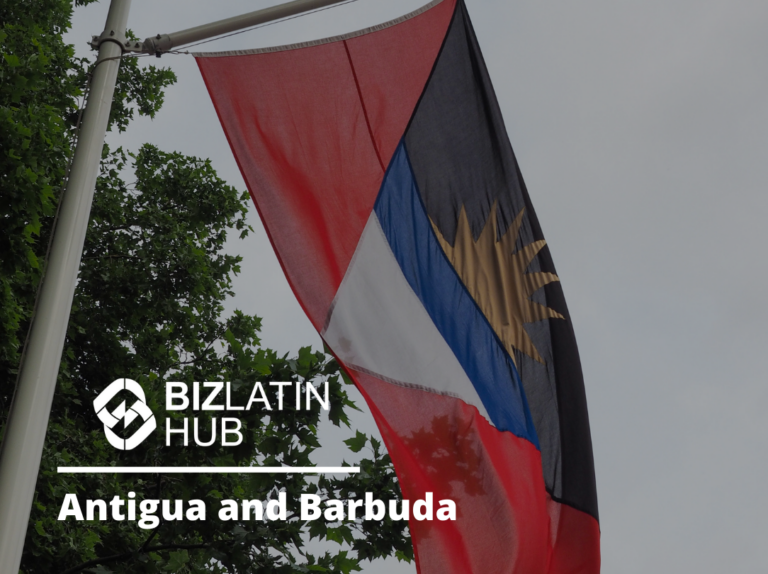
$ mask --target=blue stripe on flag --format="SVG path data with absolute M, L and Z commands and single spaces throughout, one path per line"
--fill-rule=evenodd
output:
M 507 430 L 539 447 L 537 436 L 517 369 L 487 320 L 466 289 L 442 250 L 433 232 L 418 190 L 404 143 L 401 141 L 390 163 L 374 208 L 392 250 L 407 280 L 472 382 L 494 425 L 500 430 Z

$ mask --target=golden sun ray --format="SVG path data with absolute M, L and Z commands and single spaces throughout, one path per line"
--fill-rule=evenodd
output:
M 546 244 L 544 240 L 536 241 L 513 253 L 515 245 L 523 220 L 524 209 L 520 211 L 504 235 L 497 242 L 497 203 L 493 207 L 483 230 L 477 240 L 474 239 L 464 206 L 459 215 L 454 245 L 449 245 L 433 221 L 432 226 L 443 250 L 496 333 L 505 345 L 514 361 L 513 349 L 517 349 L 541 363 L 545 363 L 525 329 L 524 324 L 551 318 L 565 319 L 561 314 L 529 299 L 537 290 L 560 279 L 555 274 L 543 272 L 526 273 L 525 271 L 533 259 Z

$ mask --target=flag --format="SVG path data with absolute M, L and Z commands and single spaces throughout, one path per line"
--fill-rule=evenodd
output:
M 409 521 L 420 574 L 597 573 L 600 567 L 598 514 L 591 443 L 583 380 L 574 334 L 558 277 L 515 158 L 466 7 L 462 0 L 436 0 L 415 12 L 367 30 L 304 44 L 248 51 L 195 54 L 223 128 L 290 285 L 308 317 L 364 395 L 392 457 L 405 499 L 415 500 L 432 491 L 435 500 L 456 500 L 457 521 Z

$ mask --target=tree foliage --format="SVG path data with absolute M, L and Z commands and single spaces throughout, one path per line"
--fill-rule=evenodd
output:
M 16 375 L 23 341 L 28 328 L 37 289 L 41 277 L 51 227 L 62 186 L 65 182 L 78 120 L 87 86 L 91 61 L 75 57 L 73 46 L 65 44 L 61 35 L 69 28 L 73 10 L 73 4 L 66 0 L 41 0 L 34 2 L 19 0 L 3 0 L 0 5 L 0 413 L 6 413 Z M 124 130 L 135 112 L 152 117 L 162 104 L 162 89 L 176 81 L 171 70 L 150 66 L 142 68 L 136 59 L 125 59 L 121 64 L 109 127 Z M 89 4 L 94 0 L 78 0 L 77 5 Z
M 240 258 L 222 252 L 228 231 L 246 235 L 246 196 L 221 181 L 208 161 L 166 152 L 147 144 L 135 153 L 105 148 L 22 563 L 24 573 L 75 572 L 342 572 L 360 570 L 360 560 L 392 555 L 411 560 L 413 554 L 404 522 L 355 522 L 301 521 L 296 513 L 300 493 L 316 493 L 325 499 L 362 497 L 366 491 L 383 500 L 399 498 L 400 490 L 389 458 L 376 440 L 357 433 L 348 443 L 364 472 L 343 478 L 300 475 L 189 475 L 57 474 L 57 466 L 188 466 L 311 465 L 311 455 L 320 445 L 317 427 L 327 416 L 335 425 L 348 424 L 346 410 L 353 407 L 334 359 L 305 347 L 292 359 L 260 346 L 260 319 L 237 312 L 225 318 L 223 303 L 231 294 L 231 278 L 239 269 Z M 0 425 L 7 416 L 21 352 L 43 266 L 47 241 L 66 171 L 82 97 L 87 84 L 89 62 L 76 58 L 61 36 L 69 24 L 73 5 L 63 0 L 7 0 L 0 4 L 0 213 Z M 164 412 L 166 381 L 232 381 L 234 404 L 245 404 L 252 384 L 282 381 L 329 384 L 332 409 L 326 413 L 315 402 L 310 410 L 297 410 L 289 402 L 282 411 L 255 408 L 242 414 L 244 442 L 236 447 L 199 447 L 167 446 L 160 430 L 133 451 L 117 451 L 108 444 L 92 406 L 94 397 L 114 379 L 128 376 L 140 382 L 158 421 L 175 420 L 192 413 Z M 204 500 L 208 507 L 207 521 L 162 521 L 156 529 L 144 530 L 134 521 L 58 521 L 57 517 L 65 495 L 108 500 L 132 492 L 140 499 Z M 125 130 L 134 114 L 154 115 L 161 106 L 163 89 L 175 81 L 172 71 L 123 60 L 110 124 L 113 129 Z M 217 501 L 222 498 L 266 500 L 277 496 L 285 491 L 290 515 L 288 521 L 217 520 Z M 310 537 L 341 544 L 337 550 L 310 551 Z M 212 425 L 210 412 L 197 412 L 206 438 Z

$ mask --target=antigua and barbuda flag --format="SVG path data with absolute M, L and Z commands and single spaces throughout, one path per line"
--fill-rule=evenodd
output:
M 557 274 L 521 176 L 464 1 L 436 0 L 415 12 L 367 30 L 304 44 L 248 51 L 196 54 L 197 61 L 236 159 L 291 286 L 312 323 L 366 398 L 392 457 L 405 499 L 415 500 L 432 491 L 435 500 L 456 500 L 457 521 L 409 522 L 420 574 L 594 574 L 600 570 L 598 513 L 591 442 L 583 380 L 572 326 Z

